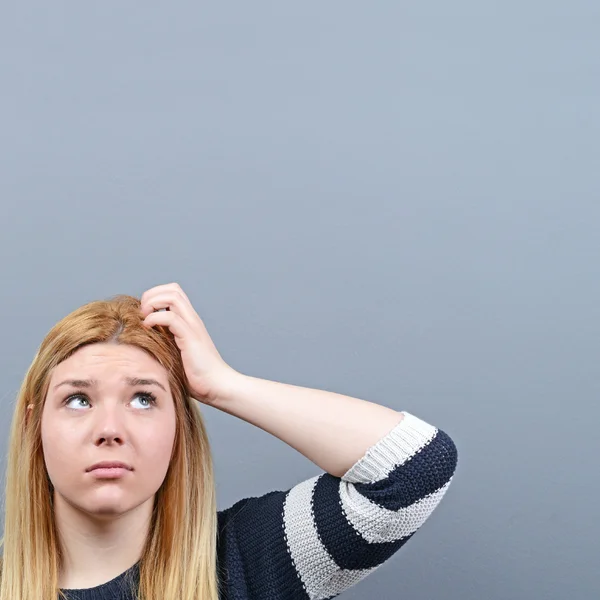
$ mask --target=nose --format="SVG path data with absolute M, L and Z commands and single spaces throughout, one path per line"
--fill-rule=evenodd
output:
M 123 445 L 123 438 L 118 432 L 110 430 L 105 430 L 95 438 L 95 445 L 99 446 L 106 445 Z
M 98 419 L 95 427 L 94 436 L 94 442 L 96 446 L 109 445 L 122 445 L 124 442 L 124 432 L 123 419 L 118 406 L 107 407 L 106 406 L 98 410 Z

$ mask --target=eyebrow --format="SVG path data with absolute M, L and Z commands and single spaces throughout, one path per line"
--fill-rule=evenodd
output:
M 75 387 L 89 388 L 97 385 L 98 381 L 93 379 L 67 379 L 54 386 L 54 390 L 64 385 Z M 161 383 L 154 379 L 148 378 L 127 377 L 121 380 L 131 386 L 140 386 L 144 385 L 148 386 L 153 385 L 157 386 L 166 391 L 165 387 Z

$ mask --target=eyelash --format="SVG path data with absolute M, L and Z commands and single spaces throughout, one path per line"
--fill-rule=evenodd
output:
M 151 392 L 136 392 L 133 397 L 144 397 L 149 400 L 151 405 L 155 406 L 157 403 L 157 398 L 155 394 Z M 66 406 L 73 399 L 80 397 L 84 398 L 89 401 L 88 395 L 83 392 L 79 391 L 77 393 L 69 395 L 62 403 Z

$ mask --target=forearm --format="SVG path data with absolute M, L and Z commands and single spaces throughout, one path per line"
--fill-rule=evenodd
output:
M 331 392 L 303 387 L 252 377 L 238 373 L 232 379 L 228 391 L 211 403 L 214 407 L 250 423 L 275 436 L 301 453 L 325 471 L 340 478 L 364 455 L 366 451 L 395 427 L 403 418 L 402 413 L 376 403 Z

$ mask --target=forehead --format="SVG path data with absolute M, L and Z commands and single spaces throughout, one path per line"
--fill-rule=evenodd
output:
M 149 354 L 140 348 L 131 345 L 112 343 L 94 343 L 83 347 L 79 349 L 67 359 L 56 366 L 52 374 L 52 380 L 68 373 L 80 375 L 95 372 L 104 372 L 108 374 L 121 373 L 126 371 L 133 376 L 138 376 L 142 371 L 146 374 L 152 374 L 167 379 L 167 371 L 160 363 Z

